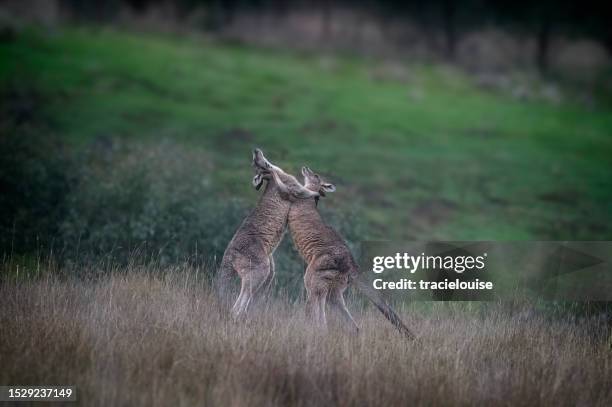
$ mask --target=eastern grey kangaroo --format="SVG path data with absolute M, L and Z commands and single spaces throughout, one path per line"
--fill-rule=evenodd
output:
M 292 203 L 288 217 L 289 228 L 296 248 L 307 264 L 304 280 L 307 293 L 307 310 L 317 325 L 324 328 L 326 324 L 325 308 L 327 300 L 340 311 L 345 320 L 354 331 L 358 332 L 358 327 L 346 306 L 343 295 L 349 283 L 353 283 L 383 314 L 401 333 L 410 338 L 415 337 L 387 302 L 363 278 L 360 274 L 359 268 L 343 238 L 331 227 L 324 222 L 317 209 L 318 197 L 324 197 L 326 193 L 335 191 L 335 186 L 327 182 L 307 167 L 303 167 L 302 172 L 305 182 L 304 186 L 311 191 L 318 193 L 317 197 L 297 199 Z M 279 176 L 277 182 L 281 189 L 290 193 Z
M 266 186 L 256 206 L 248 216 L 243 221 L 225 250 L 218 274 L 217 286 L 223 301 L 227 301 L 229 281 L 234 273 L 238 274 L 241 279 L 241 288 L 240 293 L 232 308 L 233 315 L 237 317 L 245 313 L 254 297 L 260 291 L 266 280 L 271 281 L 274 275 L 274 261 L 272 255 L 283 236 L 287 223 L 287 218 L 292 200 L 303 198 L 314 198 L 319 194 L 309 190 L 304 187 L 292 176 L 286 173 L 282 169 L 268 161 L 260 149 L 254 149 L 252 163 L 256 171 L 252 184 L 258 190 L 266 180 Z M 282 182 L 283 190 L 280 190 L 278 182 Z M 272 170 L 276 176 L 271 175 Z

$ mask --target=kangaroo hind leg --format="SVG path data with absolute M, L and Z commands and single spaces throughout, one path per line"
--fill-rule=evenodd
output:
M 270 273 L 270 266 L 267 256 L 266 260 L 258 264 L 253 266 L 247 271 L 240 273 L 242 277 L 241 288 L 240 294 L 232 309 L 232 313 L 236 318 L 246 313 L 252 301 L 261 289 L 263 286 Z
M 304 281 L 307 294 L 307 312 L 315 324 L 320 328 L 325 330 L 327 325 L 326 318 L 326 302 L 328 294 L 333 286 L 334 279 L 338 272 L 329 266 L 334 264 L 325 258 L 320 258 L 314 260 L 307 268 L 304 278 Z

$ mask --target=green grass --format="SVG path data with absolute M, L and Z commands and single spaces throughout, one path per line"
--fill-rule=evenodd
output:
M 126 33 L 110 29 L 72 28 L 49 33 L 32 30 L 20 33 L 13 41 L 0 43 L 0 87 L 32 87 L 40 97 L 40 115 L 63 140 L 78 150 L 100 137 L 113 137 L 154 143 L 161 139 L 173 139 L 207 155 L 211 159 L 212 175 L 220 197 L 239 196 L 254 200 L 257 194 L 250 188 L 250 147 L 261 146 L 271 159 L 293 173 L 306 163 L 338 185 L 338 193 L 325 199 L 325 206 L 356 211 L 370 225 L 366 239 L 505 239 L 612 239 L 612 114 L 608 108 L 589 110 L 568 101 L 560 105 L 520 101 L 475 87 L 466 75 L 445 66 L 405 65 L 406 81 L 373 79 L 373 72 L 384 63 L 377 61 L 238 46 L 200 39 Z

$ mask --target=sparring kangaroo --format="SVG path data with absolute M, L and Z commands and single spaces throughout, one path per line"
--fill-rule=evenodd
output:
M 360 275 L 359 269 L 348 247 L 340 235 L 331 227 L 324 223 L 317 209 L 319 197 L 324 197 L 326 193 L 335 191 L 335 186 L 322 180 L 320 176 L 308 168 L 303 166 L 304 187 L 320 195 L 314 198 L 296 199 L 291 205 L 288 217 L 288 224 L 295 246 L 307 264 L 304 280 L 307 293 L 307 311 L 318 326 L 325 328 L 326 324 L 325 308 L 327 299 L 337 309 L 354 332 L 358 332 L 359 328 L 347 308 L 343 295 L 349 283 L 353 283 L 383 314 L 401 333 L 410 338 L 415 337 L 391 307 Z M 281 189 L 288 190 L 280 176 L 277 181 Z M 276 171 L 272 173 L 276 178 Z
M 233 315 L 237 317 L 245 313 L 254 297 L 259 292 L 266 281 L 271 281 L 274 275 L 274 261 L 272 255 L 283 236 L 287 223 L 287 218 L 290 207 L 293 200 L 304 198 L 315 198 L 319 193 L 304 188 L 293 176 L 285 173 L 282 169 L 268 161 L 260 149 L 254 149 L 252 164 L 257 172 L 252 181 L 254 187 L 259 190 L 265 180 L 266 186 L 256 206 L 248 216 L 243 221 L 225 250 L 218 274 L 217 284 L 223 301 L 227 301 L 229 281 L 234 273 L 238 274 L 241 279 L 241 288 L 240 293 L 232 308 Z M 281 181 L 283 189 L 278 188 Z M 272 170 L 276 176 L 271 176 Z

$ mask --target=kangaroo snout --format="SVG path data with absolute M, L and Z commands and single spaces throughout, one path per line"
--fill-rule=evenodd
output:
M 253 152 L 253 156 L 252 163 L 255 168 L 259 170 L 266 171 L 270 171 L 272 167 L 271 163 L 266 159 L 264 155 L 262 150 L 258 148 L 254 148 Z

